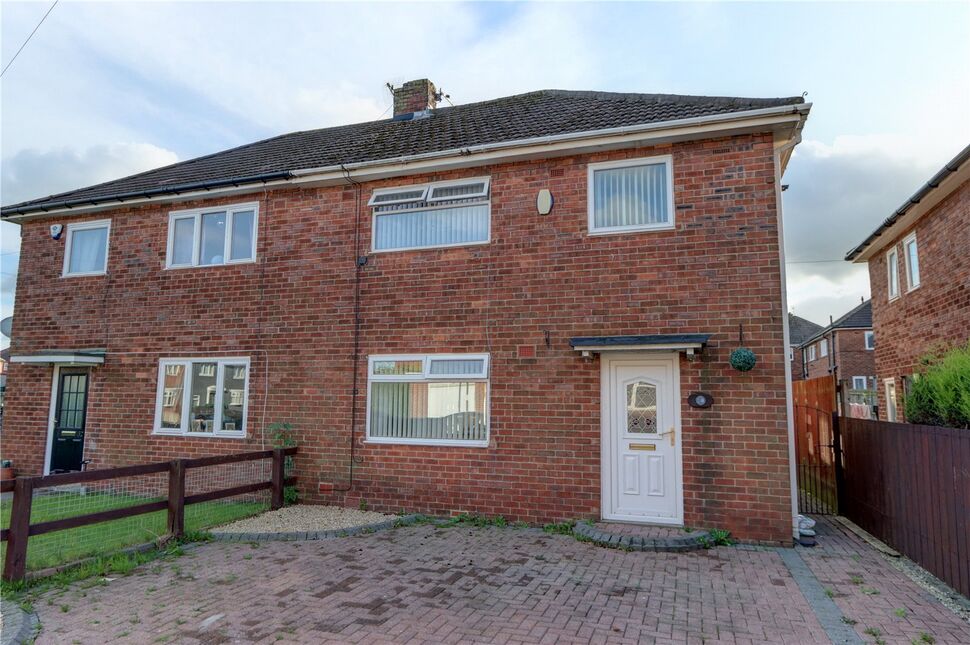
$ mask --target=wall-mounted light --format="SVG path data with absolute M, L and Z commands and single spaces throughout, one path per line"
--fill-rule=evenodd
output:
M 536 206 L 537 210 L 540 215 L 548 215 L 551 211 L 554 203 L 554 199 L 549 189 L 542 189 L 537 193 Z

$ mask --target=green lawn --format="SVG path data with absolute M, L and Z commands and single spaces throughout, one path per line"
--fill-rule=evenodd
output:
M 166 534 L 167 514 L 166 510 L 45 534 L 28 539 L 27 569 L 36 570 L 67 563 L 91 556 L 110 554 L 126 547 L 153 541 Z M 162 498 L 119 496 L 102 493 L 87 493 L 70 492 L 51 495 L 35 495 L 31 511 L 31 524 L 160 500 Z M 262 512 L 268 508 L 268 503 L 218 500 L 185 507 L 185 525 L 187 531 L 197 531 Z M 9 527 L 12 500 L 3 500 L 0 504 L 0 523 L 4 529 Z M 6 545 L 5 541 L 0 548 L 0 555 L 5 556 Z

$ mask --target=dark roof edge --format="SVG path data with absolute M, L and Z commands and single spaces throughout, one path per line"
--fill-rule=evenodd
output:
M 650 345 L 663 345 L 684 343 L 705 345 L 711 338 L 711 334 L 652 334 L 648 335 L 605 336 L 595 337 L 576 337 L 570 338 L 570 346 L 575 347 L 598 347 L 621 346 Z
M 83 205 L 96 205 L 138 197 L 148 198 L 191 191 L 236 186 L 255 185 L 272 181 L 290 179 L 294 177 L 293 173 L 289 171 L 277 172 L 245 177 L 231 178 L 170 186 L 116 194 L 98 198 L 89 198 L 69 200 L 58 202 L 44 202 L 40 204 L 7 207 L 2 210 L 3 217 L 31 212 L 45 212 L 52 209 L 67 208 Z
M 871 234 L 860 244 L 846 254 L 845 260 L 852 261 L 897 221 L 901 217 L 913 207 L 918 204 L 928 195 L 939 187 L 945 179 L 957 171 L 970 157 L 970 146 L 969 144 L 918 190 Z
M 861 309 L 871 304 L 871 299 L 864 301 L 852 309 L 841 316 L 829 325 L 824 327 L 798 345 L 798 347 L 802 347 L 816 340 L 829 332 L 837 330 L 846 330 L 873 329 L 873 325 L 863 326 L 843 326 L 840 324 Z

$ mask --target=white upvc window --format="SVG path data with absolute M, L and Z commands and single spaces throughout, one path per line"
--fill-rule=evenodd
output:
M 874 331 L 865 331 L 864 334 L 864 345 L 866 350 L 874 350 L 875 346 Z
M 672 156 L 664 156 L 588 164 L 588 230 L 591 235 L 674 229 L 674 205 Z
M 221 265 L 253 262 L 256 258 L 256 246 L 258 227 L 258 202 L 221 206 L 170 212 L 166 261 L 166 268 L 177 268 Z
M 816 346 L 814 343 L 808 347 L 808 361 L 812 361 L 816 360 Z
M 884 387 L 886 403 L 886 417 L 889 422 L 896 422 L 898 418 L 898 414 L 896 394 L 896 386 L 893 378 L 886 378 L 884 381 Z
M 915 232 L 905 238 L 902 245 L 903 247 L 907 281 L 907 290 L 912 291 L 920 286 L 920 271 L 918 253 L 918 246 Z
M 489 354 L 425 354 L 421 355 L 377 355 L 369 357 L 366 435 L 369 442 L 380 443 L 455 446 L 488 446 L 489 437 Z
M 888 287 L 887 285 L 888 300 L 893 300 L 899 297 L 898 249 L 894 246 L 886 253 Z
M 154 433 L 161 435 L 209 436 L 218 437 L 241 438 L 246 437 L 250 359 L 246 357 L 228 358 L 167 358 L 160 360 Z
M 68 224 L 66 228 L 66 235 L 63 271 L 62 275 L 66 277 L 106 275 L 111 220 L 99 220 L 94 221 Z
M 819 349 L 820 357 L 824 357 L 828 356 L 828 340 L 824 338 L 819 341 Z
M 490 177 L 480 177 L 403 187 L 375 189 L 367 204 L 373 208 L 372 229 L 372 251 L 379 252 L 440 248 L 484 244 L 490 242 Z
M 852 390 L 867 390 L 867 377 L 863 376 L 852 376 Z

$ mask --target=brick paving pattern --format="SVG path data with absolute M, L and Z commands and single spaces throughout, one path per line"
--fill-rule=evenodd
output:
M 817 518 L 818 548 L 798 550 L 803 559 L 848 619 L 855 620 L 854 629 L 869 642 L 874 642 L 876 635 L 888 643 L 920 643 L 924 633 L 938 643 L 970 643 L 970 624 L 961 620 L 928 592 L 889 564 L 880 554 L 838 523 L 822 518 Z
M 754 547 L 723 547 L 691 553 L 644 553 L 606 549 L 532 529 L 419 526 L 349 538 L 313 542 L 209 543 L 169 562 L 150 564 L 102 586 L 79 583 L 63 591 L 51 591 L 35 602 L 43 627 L 37 643 L 103 642 L 260 643 L 744 643 L 824 643 L 828 637 L 775 549 Z M 888 643 L 926 630 L 940 643 L 970 642 L 970 627 L 869 551 L 869 546 L 852 536 L 835 535 L 830 546 L 799 551 L 825 586 L 836 588 L 839 607 L 858 621 L 857 631 L 878 624 Z M 883 595 L 858 593 L 847 577 L 855 570 Z M 907 618 L 897 620 L 891 610 L 905 602 Z

